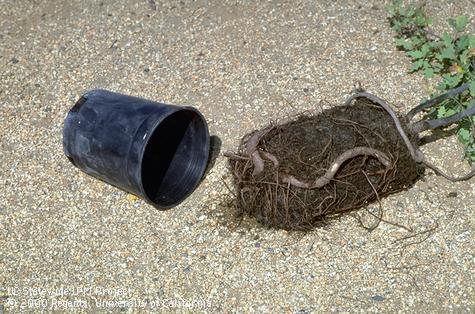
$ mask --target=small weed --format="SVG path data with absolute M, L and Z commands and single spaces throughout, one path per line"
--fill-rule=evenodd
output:
M 462 93 L 446 100 L 426 113 L 428 117 L 445 118 L 451 116 L 475 105 L 475 35 L 466 33 L 466 28 L 469 22 L 468 18 L 462 15 L 447 20 L 452 29 L 451 35 L 446 31 L 440 36 L 431 30 L 432 19 L 425 14 L 424 5 L 413 6 L 415 5 L 404 6 L 401 0 L 394 0 L 388 8 L 390 26 L 397 34 L 395 40 L 396 46 L 405 52 L 412 62 L 409 73 L 422 72 L 426 78 L 438 78 L 440 83 L 436 86 L 439 94 L 468 83 L 469 88 Z M 457 133 L 459 141 L 465 145 L 465 157 L 471 165 L 475 162 L 475 115 L 459 121 Z

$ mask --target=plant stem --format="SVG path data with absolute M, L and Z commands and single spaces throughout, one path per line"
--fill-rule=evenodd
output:
M 365 92 L 361 92 L 355 94 L 351 96 L 346 100 L 345 105 L 349 105 L 354 99 L 362 97 L 366 98 L 375 103 L 378 104 L 386 110 L 389 114 L 393 120 L 395 124 L 397 129 L 405 143 L 413 159 L 418 163 L 425 159 L 421 151 L 412 144 L 407 136 L 400 123 L 399 119 L 392 108 L 382 99 L 372 94 Z
M 414 108 L 407 113 L 406 117 L 410 120 L 418 113 L 423 110 L 431 107 L 438 104 L 447 99 L 455 96 L 462 93 L 463 92 L 469 88 L 469 85 L 470 84 L 466 83 L 456 88 L 452 89 L 445 93 L 424 102 Z
M 449 117 L 431 120 L 422 120 L 412 124 L 410 126 L 411 131 L 415 133 L 419 133 L 428 130 L 450 125 L 466 117 L 470 116 L 475 115 L 475 106 L 455 114 Z

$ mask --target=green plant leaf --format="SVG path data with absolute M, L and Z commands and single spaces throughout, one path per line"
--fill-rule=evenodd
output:
M 429 67 L 427 68 L 425 68 L 424 71 L 424 76 L 427 78 L 432 78 L 434 75 L 434 69 Z
M 471 134 L 469 130 L 465 128 L 460 128 L 458 131 L 458 136 L 461 141 L 461 142 L 466 143 L 470 143 L 471 137 L 472 139 Z
M 444 117 L 449 117 L 455 114 L 457 112 L 453 109 L 450 108 L 446 110 Z
M 429 24 L 429 22 L 427 18 L 423 15 L 416 15 L 415 22 L 418 26 L 423 27 L 428 26 Z
M 411 41 L 407 40 L 404 38 L 396 38 L 395 40 L 396 46 L 401 47 L 405 50 L 411 50 L 413 49 L 413 45 Z
M 434 70 L 437 74 L 438 73 L 442 70 L 443 70 L 444 66 L 441 64 L 437 62 L 433 62 L 432 61 L 431 66 Z
M 458 52 L 460 52 L 468 48 L 469 48 L 469 43 L 470 39 L 468 35 L 463 35 L 465 36 L 461 36 L 456 42 L 456 47 Z
M 468 23 L 468 17 L 465 15 L 460 15 L 455 18 L 455 26 L 456 26 L 458 31 L 461 32 L 464 30 Z
M 475 48 L 475 35 L 469 35 L 469 48 Z
M 464 67 L 466 67 L 467 61 L 468 63 L 469 55 L 470 51 L 468 49 L 461 52 L 459 57 L 461 65 Z M 465 72 L 468 72 L 466 69 Z
M 429 54 L 431 49 L 431 45 L 427 43 L 426 43 L 422 45 L 420 50 L 424 57 L 427 57 Z
M 414 51 L 408 51 L 406 54 L 414 59 L 418 59 L 424 57 L 424 55 L 422 51 L 416 50 Z
M 449 117 L 456 113 L 456 111 L 455 110 L 451 108 L 448 108 L 444 105 L 442 105 L 438 107 L 437 112 L 437 118 L 444 118 Z
M 444 32 L 441 38 L 442 41 L 445 46 L 451 46 L 453 41 L 451 36 L 446 32 Z
M 411 73 L 416 71 L 422 68 L 423 66 L 424 59 L 420 59 L 412 63 L 411 67 L 409 71 Z
M 454 88 L 458 86 L 461 81 L 463 76 L 462 74 L 458 74 L 454 75 L 445 74 L 444 76 L 443 74 L 443 80 L 441 83 L 438 87 L 438 88 L 442 90 Z
M 469 84 L 469 88 L 470 94 L 472 97 L 475 97 L 475 79 L 473 82 L 472 80 Z
M 415 15 L 416 11 L 416 9 L 414 7 L 410 6 L 406 8 L 407 9 L 401 12 L 406 12 L 402 15 L 406 15 L 408 17 L 413 17 Z
M 449 19 L 448 21 L 451 26 L 458 32 L 462 32 L 465 28 L 468 23 L 468 17 L 463 15 L 459 16 L 458 16 L 454 19 Z
M 441 105 L 443 106 L 440 106 L 437 110 L 437 118 L 439 119 L 445 117 L 446 110 L 445 106 Z
M 442 59 L 446 59 L 450 60 L 452 59 L 456 59 L 456 55 L 455 50 L 453 45 L 451 45 L 447 47 L 440 52 L 440 57 L 441 55 Z
M 432 25 L 433 21 L 434 20 L 430 17 L 426 17 L 426 22 L 427 26 L 428 26 Z
M 471 167 L 475 161 L 475 153 L 471 153 L 473 154 L 469 154 L 467 157 L 470 165 Z

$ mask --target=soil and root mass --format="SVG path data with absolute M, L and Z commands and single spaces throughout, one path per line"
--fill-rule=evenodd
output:
M 325 110 L 316 115 L 303 114 L 290 121 L 273 124 L 244 137 L 237 152 L 224 153 L 228 158 L 237 194 L 237 204 L 239 212 L 251 215 L 266 226 L 289 230 L 309 230 L 328 219 L 359 208 L 370 202 L 377 201 L 382 197 L 408 188 L 429 168 L 451 181 L 465 180 L 473 176 L 475 171 L 458 178 L 446 175 L 427 160 L 420 150 L 418 144 L 420 132 L 449 125 L 475 113 L 473 108 L 452 117 L 434 120 L 422 120 L 411 124 L 411 119 L 419 112 L 468 89 L 464 87 L 449 92 L 416 107 L 406 115 L 397 115 L 385 101 L 369 93 L 359 92 L 350 97 L 344 105 Z

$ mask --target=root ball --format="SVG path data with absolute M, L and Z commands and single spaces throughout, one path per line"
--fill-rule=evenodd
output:
M 289 230 L 309 230 L 329 219 L 359 208 L 382 197 L 409 188 L 423 172 L 423 167 L 414 161 L 388 113 L 378 105 L 367 99 L 357 99 L 353 105 L 339 106 L 325 110 L 316 115 L 301 115 L 289 122 L 270 126 L 258 131 L 254 131 L 243 138 L 237 153 L 228 154 L 229 164 L 237 193 L 237 202 L 240 212 L 253 216 L 261 223 L 270 227 Z M 415 143 L 418 139 L 403 126 L 411 142 Z

